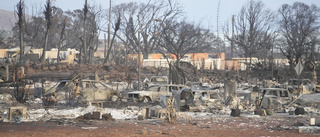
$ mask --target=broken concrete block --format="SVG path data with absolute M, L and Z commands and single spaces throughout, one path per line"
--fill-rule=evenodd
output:
M 310 134 L 320 133 L 320 127 L 314 126 L 300 126 L 299 129 L 299 133 L 312 133 Z

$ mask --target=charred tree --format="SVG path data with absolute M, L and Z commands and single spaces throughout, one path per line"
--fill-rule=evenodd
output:
M 120 27 L 121 17 L 119 14 L 117 21 L 117 23 L 115 25 L 114 33 L 109 47 L 108 50 L 105 60 L 106 63 L 109 59 L 110 52 L 112 48 L 116 34 Z
M 138 44 L 140 41 L 141 51 L 144 59 L 148 58 L 148 55 L 156 50 L 156 40 L 161 32 L 162 32 L 164 21 L 169 20 L 173 20 L 177 19 L 182 12 L 182 9 L 179 3 L 175 3 L 171 0 L 162 0 L 160 1 L 149 1 L 147 4 L 143 3 L 132 2 L 128 3 L 124 3 L 114 6 L 112 11 L 117 14 L 121 14 L 121 26 L 125 26 L 119 29 L 119 34 L 117 34 L 117 38 L 123 42 L 123 43 L 128 42 L 124 45 L 130 45 L 130 50 L 138 53 Z M 141 37 L 139 41 L 138 37 L 138 33 L 140 33 Z M 140 19 L 136 18 L 138 15 Z M 125 38 L 122 37 L 125 36 Z
M 44 62 L 46 59 L 46 53 L 48 45 L 48 40 L 51 24 L 52 8 L 51 1 L 49 0 L 47 0 L 45 7 L 44 16 L 45 14 L 46 24 L 45 40 L 45 42 L 44 43 L 42 57 L 41 55 L 40 62 Z
M 80 64 L 87 63 L 87 42 L 86 38 L 87 40 L 86 35 L 86 23 L 87 19 L 88 7 L 87 0 L 85 0 L 85 2 L 83 10 L 84 19 L 83 20 L 83 35 L 82 42 L 83 46 L 82 50 L 81 50 L 84 56 L 83 59 L 81 56 L 83 55 L 80 55 Z
M 23 43 L 24 33 L 24 24 L 25 20 L 23 19 L 25 19 L 24 15 L 24 11 L 25 7 L 24 2 L 25 1 L 21 0 L 20 1 L 16 6 L 17 10 L 16 11 L 17 16 L 18 14 L 19 21 L 18 19 L 19 30 L 20 34 L 19 32 L 20 48 L 20 58 L 19 62 L 22 63 L 22 61 L 24 53 L 24 47 Z

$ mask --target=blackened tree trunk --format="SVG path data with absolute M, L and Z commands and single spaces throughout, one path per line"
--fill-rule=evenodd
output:
M 24 31 L 23 32 L 24 28 L 24 24 L 23 26 L 24 22 L 24 2 L 25 1 L 21 0 L 20 1 L 17 5 L 17 10 L 16 12 L 18 16 L 19 20 L 18 20 L 20 35 L 19 40 L 20 38 L 20 58 L 19 63 L 22 63 L 22 61 L 24 53 L 24 47 L 23 43 Z
M 41 58 L 40 57 L 40 62 L 44 62 L 46 59 L 46 53 L 48 45 L 48 40 L 51 24 L 52 8 L 50 0 L 47 0 L 45 7 L 45 11 L 44 11 L 46 22 L 46 26 L 45 41 L 43 48 L 43 52 Z

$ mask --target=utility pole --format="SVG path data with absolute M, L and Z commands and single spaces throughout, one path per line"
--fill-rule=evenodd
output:
M 111 0 L 109 0 L 109 7 L 108 20 L 108 46 L 110 49 L 110 37 L 111 33 L 110 35 L 111 31 L 110 33 L 111 23 Z M 108 60 L 105 60 L 105 64 L 107 61 Z
M 140 58 L 141 60 L 140 53 L 140 38 L 141 28 L 139 14 L 137 15 L 138 19 L 139 30 L 138 33 L 138 91 L 141 91 L 141 73 L 140 75 L 141 71 L 141 63 Z
M 87 43 L 86 38 L 87 40 L 86 35 L 86 22 L 88 9 L 87 0 L 85 0 L 84 11 L 84 15 L 83 30 L 84 28 L 83 35 L 83 48 L 84 56 L 83 61 L 86 65 L 87 61 Z
M 217 41 L 219 48 L 219 54 L 221 58 L 221 54 L 222 50 L 221 52 L 221 46 L 219 40 L 218 42 L 219 38 L 219 12 L 220 4 L 220 0 L 219 0 L 218 4 L 217 13 Z
M 231 60 L 233 58 L 233 54 L 234 44 L 234 29 L 235 19 L 233 14 L 232 19 L 232 35 L 231 48 Z
M 273 66 L 274 62 L 273 63 L 274 59 L 274 55 L 273 48 L 274 50 L 274 45 L 272 43 L 272 53 L 271 57 L 272 55 L 271 64 L 271 76 L 273 80 L 273 76 L 274 74 L 273 75 L 274 68 L 274 64 Z
M 106 33 L 104 33 L 104 45 L 105 43 L 104 48 L 104 58 L 106 58 L 106 50 L 107 46 Z M 105 61 L 105 63 L 106 63 L 106 62 Z

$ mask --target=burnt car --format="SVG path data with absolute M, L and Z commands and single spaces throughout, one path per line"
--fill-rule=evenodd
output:
M 296 92 L 298 91 L 295 91 L 299 88 L 302 88 L 306 90 L 303 90 L 303 94 L 310 94 L 315 92 L 316 88 L 316 86 L 311 80 L 307 79 L 290 79 L 288 82 L 288 87 L 287 85 L 288 90 L 292 93 L 297 94 Z
M 256 105 L 258 105 L 258 108 L 272 109 L 277 111 L 282 111 L 284 107 L 291 103 L 293 101 L 293 97 L 291 93 L 286 89 L 282 88 L 260 88 L 259 91 L 259 100 L 257 100 Z
M 182 85 L 166 84 L 162 84 L 164 85 L 155 85 L 150 87 L 146 90 L 142 91 L 137 91 L 129 92 L 128 95 L 129 100 L 143 102 L 147 103 L 150 102 L 155 102 L 160 100 L 160 96 L 163 95 L 168 96 L 172 96 L 172 92 L 175 91 L 177 91 L 183 88 L 186 88 L 186 86 Z M 187 95 L 182 95 L 185 96 L 192 96 L 192 93 L 191 93 L 183 93 Z
M 222 97 L 224 97 L 220 92 L 219 88 L 214 90 L 193 90 L 194 97 L 195 101 L 207 102 L 222 103 L 223 101 Z
M 76 102 L 78 103 L 82 103 L 98 101 L 115 101 L 121 96 L 119 91 L 112 90 L 109 86 L 104 83 L 100 81 L 92 80 L 80 79 L 76 79 L 78 80 L 65 80 L 61 81 L 57 84 L 48 90 L 44 93 L 46 105 L 65 104 L 72 104 Z

